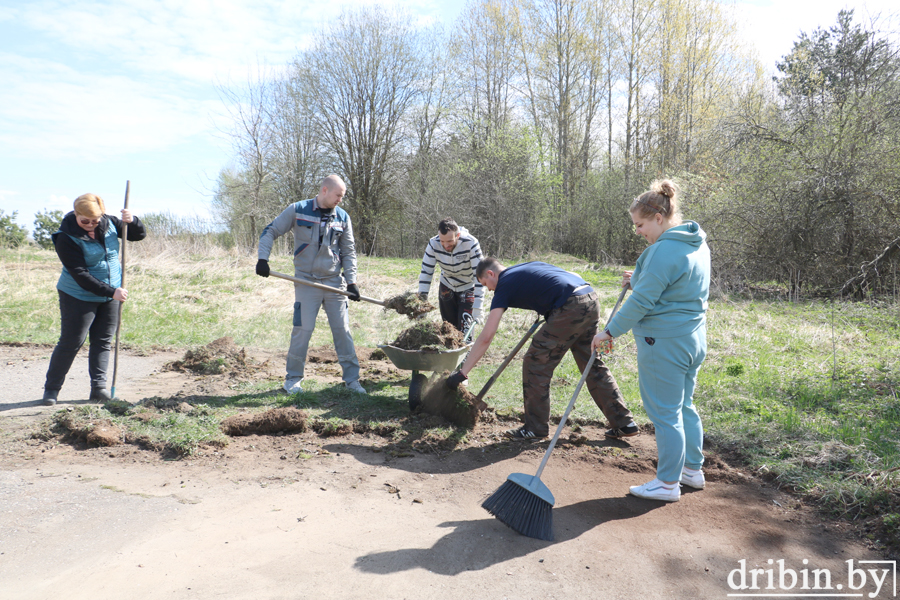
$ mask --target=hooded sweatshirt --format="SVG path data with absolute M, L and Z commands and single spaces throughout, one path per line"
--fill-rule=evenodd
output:
M 668 338 L 686 335 L 705 325 L 709 293 L 710 271 L 710 252 L 706 242 L 706 234 L 695 221 L 686 221 L 680 225 L 668 229 L 642 253 L 638 260 L 631 279 L 632 293 L 609 324 L 606 330 L 615 338 L 632 329 L 635 336 L 658 338 Z

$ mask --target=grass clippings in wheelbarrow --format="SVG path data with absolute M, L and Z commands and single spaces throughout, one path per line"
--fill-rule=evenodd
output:
M 449 388 L 446 383 L 449 372 L 435 373 L 429 381 L 426 391 L 422 398 L 419 410 L 430 414 L 439 415 L 455 425 L 471 429 L 475 426 L 481 413 L 487 408 L 486 404 L 462 386 L 456 389 Z
M 466 345 L 462 332 L 449 323 L 445 321 L 439 323 L 431 321 L 422 321 L 403 331 L 391 345 L 405 350 L 416 350 L 424 352 L 441 352 L 461 348 Z
M 431 311 L 435 310 L 435 306 L 426 301 L 422 300 L 417 293 L 411 292 L 406 293 L 389 298 L 384 301 L 384 310 L 393 310 L 401 314 L 407 315 L 410 319 L 417 318 Z

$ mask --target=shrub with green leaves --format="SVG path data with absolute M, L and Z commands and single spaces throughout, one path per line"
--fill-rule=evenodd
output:
M 4 214 L 4 210 L 0 210 L 0 247 L 16 248 L 22 245 L 26 242 L 27 232 L 24 228 L 16 223 L 18 211 L 14 211 L 9 215 Z
M 43 248 L 48 249 L 53 249 L 52 234 L 58 230 L 61 224 L 64 214 L 62 210 L 46 210 L 35 214 L 33 237 L 36 243 Z

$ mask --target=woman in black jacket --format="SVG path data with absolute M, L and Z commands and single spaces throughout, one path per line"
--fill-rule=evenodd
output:
M 116 333 L 119 305 L 127 299 L 128 291 L 121 287 L 122 273 L 119 258 L 119 240 L 127 223 L 127 240 L 134 241 L 144 240 L 146 233 L 143 224 L 126 209 L 121 210 L 122 218 L 106 215 L 103 200 L 95 194 L 83 194 L 74 201 L 74 210 L 64 217 L 59 230 L 51 236 L 63 267 L 57 284 L 61 317 L 61 335 L 52 354 L 44 388 L 43 403 L 49 405 L 56 404 L 59 392 L 75 357 L 89 334 L 90 344 L 88 359 L 91 385 L 90 401 L 104 401 L 112 399 L 106 388 L 106 378 L 111 343 Z

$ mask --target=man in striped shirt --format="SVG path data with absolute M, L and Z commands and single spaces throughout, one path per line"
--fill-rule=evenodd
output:
M 471 315 L 477 322 L 481 321 L 482 308 L 484 289 L 475 277 L 475 271 L 482 256 L 479 241 L 464 228 L 459 226 L 452 218 L 444 218 L 438 225 L 439 234 L 429 240 L 424 253 L 419 281 L 419 295 L 423 300 L 427 299 L 436 265 L 440 264 L 441 270 L 439 285 L 439 306 L 442 319 L 450 323 L 462 332 L 465 324 L 463 320 L 465 314 Z

